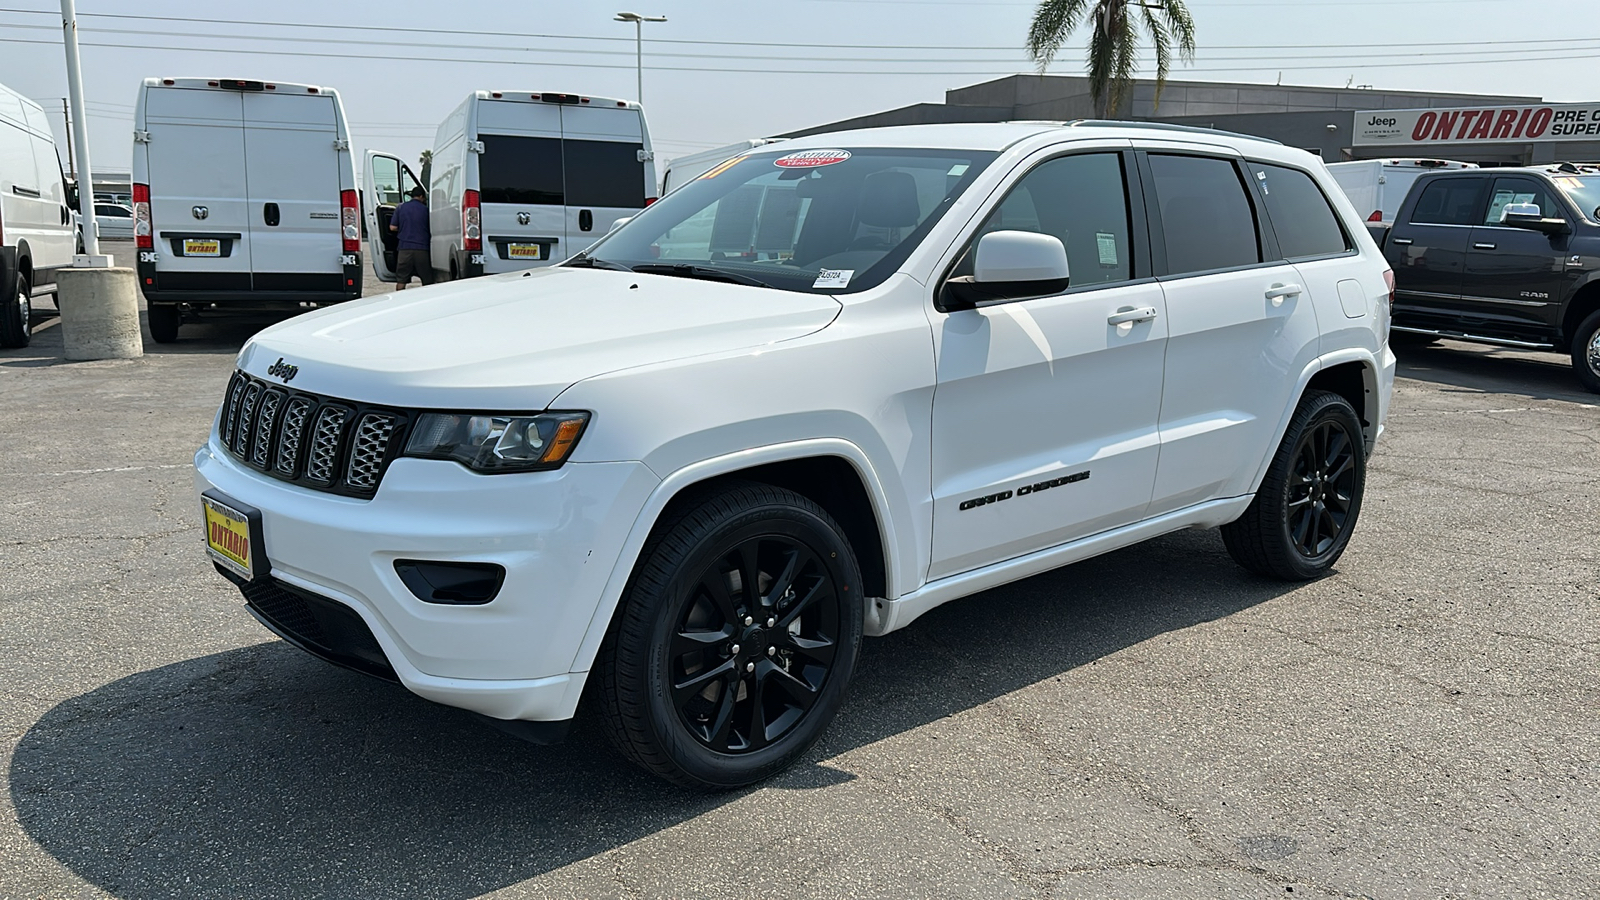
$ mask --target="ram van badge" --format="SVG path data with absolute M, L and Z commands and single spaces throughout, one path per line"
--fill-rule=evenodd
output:
M 197 205 L 192 208 L 193 217 L 199 220 L 203 220 L 207 218 L 209 214 L 208 206 Z
M 531 215 L 527 212 L 519 212 L 517 215 L 517 220 L 519 224 L 525 226 L 529 224 L 531 220 Z

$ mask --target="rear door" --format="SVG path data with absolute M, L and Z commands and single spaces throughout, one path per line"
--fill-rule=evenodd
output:
M 367 151 L 363 179 L 368 253 L 373 261 L 374 272 L 381 281 L 392 283 L 396 281 L 398 236 L 389 229 L 392 217 L 397 207 L 407 199 L 410 190 L 417 186 L 417 180 L 403 161 L 396 156 L 376 151 Z
M 1543 217 L 1573 219 L 1552 189 L 1527 176 L 1494 177 L 1486 213 L 1471 232 L 1461 292 L 1461 309 L 1473 317 L 1466 323 L 1511 338 L 1552 338 L 1558 321 L 1563 263 L 1570 247 L 1571 235 L 1554 235 L 1501 225 L 1501 218 L 1507 205 L 1527 203 L 1539 206 Z
M 152 88 L 146 94 L 146 115 L 148 172 L 157 265 L 157 290 L 251 290 L 250 221 L 247 196 L 242 94 L 230 91 Z
M 343 289 L 340 224 L 339 136 L 333 97 L 258 92 L 242 94 L 248 209 L 254 290 L 263 291 L 337 291 Z
M 1384 251 L 1396 279 L 1395 325 L 1429 327 L 1454 324 L 1459 306 L 1466 256 L 1473 226 L 1481 220 L 1485 190 L 1492 179 L 1485 176 L 1435 177 L 1419 182 L 1422 191 L 1409 210 L 1402 208 L 1403 222 L 1397 222 Z
M 643 137 L 643 118 L 638 110 L 625 108 L 586 107 L 569 105 L 562 107 L 563 159 L 566 217 L 565 228 L 569 245 L 566 256 L 583 250 L 608 231 L 613 221 L 633 215 L 645 206 L 647 177 Z
M 561 107 L 555 104 L 498 100 L 479 100 L 477 130 L 483 150 L 478 155 L 481 225 L 484 238 L 484 272 L 488 274 L 544 265 L 565 258 L 568 238 L 563 173 Z

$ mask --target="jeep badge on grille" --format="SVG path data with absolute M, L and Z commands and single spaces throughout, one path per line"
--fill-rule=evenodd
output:
M 281 356 L 273 365 L 268 368 L 266 374 L 273 377 L 278 377 L 286 384 L 293 380 L 298 372 L 298 366 L 286 363 Z

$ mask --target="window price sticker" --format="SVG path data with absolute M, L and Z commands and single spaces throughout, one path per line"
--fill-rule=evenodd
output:
M 812 285 L 814 289 L 831 288 L 843 289 L 847 287 L 853 276 L 855 270 L 830 270 L 824 269 L 819 271 L 818 275 Z

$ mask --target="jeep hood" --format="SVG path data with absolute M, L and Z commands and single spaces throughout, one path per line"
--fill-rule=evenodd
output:
M 592 269 L 545 268 L 375 296 L 300 316 L 260 332 L 241 352 L 239 366 L 253 375 L 279 383 L 267 373 L 281 358 L 295 389 L 363 402 L 409 408 L 507 410 L 542 410 L 575 381 L 620 369 L 763 346 L 807 335 L 828 326 L 842 307 L 832 297 L 674 277 Z

